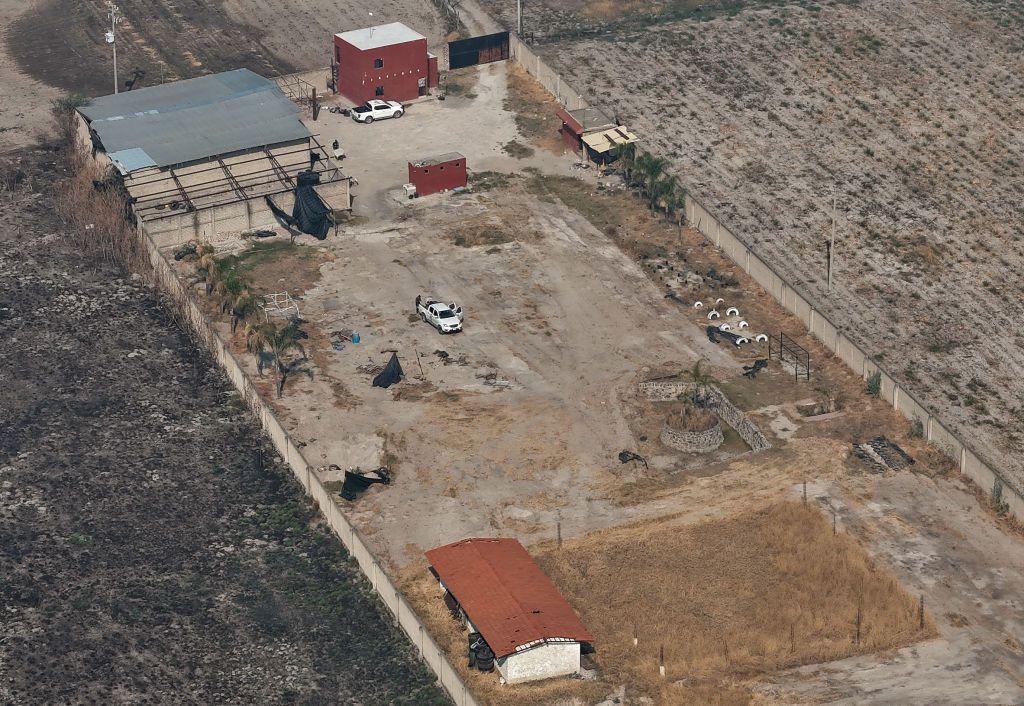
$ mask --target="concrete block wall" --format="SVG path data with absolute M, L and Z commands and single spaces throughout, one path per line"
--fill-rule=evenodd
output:
M 717 219 L 711 210 L 688 192 L 685 201 L 685 212 L 688 223 L 724 252 L 790 313 L 794 314 L 824 346 L 864 379 L 877 369 L 882 375 L 882 397 L 909 420 L 920 419 L 925 426 L 927 438 L 959 464 L 960 471 L 986 492 L 990 492 L 997 477 L 1003 483 L 1005 499 L 1016 518 L 1024 518 L 1024 488 L 999 473 L 920 403 L 905 404 L 900 401 L 914 398 L 879 366 L 837 326 L 815 308 L 810 297 L 801 293 L 757 254 L 750 245 L 734 234 Z M 514 34 L 510 33 L 510 58 L 532 75 L 568 109 L 573 110 L 589 105 L 583 94 L 572 88 L 532 50 Z
M 240 364 L 219 334 L 204 316 L 188 289 L 177 276 L 172 265 L 164 256 L 152 238 L 140 227 L 139 236 L 153 266 L 154 281 L 174 300 L 177 309 L 202 343 L 207 347 L 259 421 L 274 446 L 303 488 L 318 506 L 327 523 L 349 552 L 374 590 L 393 615 L 396 622 L 408 636 L 426 664 L 438 676 L 438 681 L 458 706 L 476 706 L 478 702 L 453 667 L 442 649 L 431 636 L 411 605 L 396 587 L 359 533 L 343 514 L 334 497 L 323 485 L 313 468 L 272 410 L 262 398 Z

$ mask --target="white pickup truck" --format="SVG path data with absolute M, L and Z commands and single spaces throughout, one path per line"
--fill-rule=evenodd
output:
M 461 331 L 464 316 L 462 308 L 455 304 L 446 304 L 430 298 L 418 297 L 416 308 L 421 320 L 432 325 L 441 333 L 455 333 Z
M 368 101 L 362 105 L 351 109 L 350 115 L 354 121 L 361 123 L 368 124 L 380 119 L 393 118 L 400 118 L 404 113 L 404 108 L 401 103 L 374 99 Z

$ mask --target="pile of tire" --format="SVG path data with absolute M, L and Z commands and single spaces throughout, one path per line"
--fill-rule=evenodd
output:
M 468 640 L 468 667 L 475 668 L 482 672 L 493 672 L 495 656 L 493 652 L 479 633 L 469 633 Z

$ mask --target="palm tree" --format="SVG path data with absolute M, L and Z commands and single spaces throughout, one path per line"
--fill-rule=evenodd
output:
M 645 152 L 639 160 L 637 165 L 640 172 L 643 187 L 648 196 L 654 201 L 658 183 L 662 178 L 666 164 L 666 160 L 653 156 Z
M 617 145 L 614 149 L 613 154 L 620 161 L 624 179 L 627 186 L 631 183 L 636 164 L 637 154 L 637 148 L 634 142 Z
M 231 326 L 231 332 L 235 334 L 238 324 L 242 321 L 246 319 L 257 310 L 258 298 L 247 287 L 232 300 L 230 308 L 232 317 Z
M 270 362 L 274 365 L 277 381 L 277 398 L 283 397 L 283 389 L 288 375 L 298 370 L 300 361 L 292 360 L 286 361 L 287 354 L 294 350 L 301 353 L 303 362 L 307 359 L 305 349 L 299 341 L 302 336 L 298 321 L 292 321 L 280 328 L 269 322 L 254 326 L 247 330 L 247 348 L 258 357 L 258 365 L 262 370 L 263 360 L 263 353 L 269 353 Z
M 675 177 L 667 177 L 658 179 L 649 185 L 648 190 L 649 205 L 653 214 L 656 210 L 658 205 L 664 202 L 667 208 L 667 201 L 674 187 L 671 182 Z
M 196 248 L 197 259 L 196 268 L 201 280 L 206 283 L 206 294 L 210 295 L 215 285 L 220 278 L 222 271 L 222 267 L 221 263 L 214 255 L 214 247 L 207 243 L 200 243 Z
M 713 377 L 703 370 L 703 365 L 707 360 L 703 358 L 699 358 L 690 369 L 684 371 L 684 375 L 694 383 L 694 387 L 691 397 L 691 401 L 697 405 L 703 405 L 706 399 L 707 388 L 713 382 Z

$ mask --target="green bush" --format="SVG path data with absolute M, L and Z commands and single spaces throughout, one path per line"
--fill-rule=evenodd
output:
M 880 397 L 881 387 L 881 371 L 876 371 L 869 375 L 866 381 L 866 393 L 871 396 L 876 397 Z

